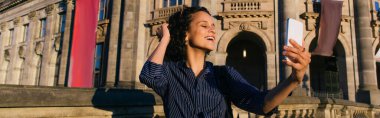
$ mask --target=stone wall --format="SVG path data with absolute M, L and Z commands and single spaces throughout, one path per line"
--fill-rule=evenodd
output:
M 71 88 L 49 87 L 16 86 L 0 86 L 0 116 L 8 118 L 21 117 L 149 117 L 164 116 L 161 99 L 152 91 L 131 90 L 121 89 L 81 89 Z

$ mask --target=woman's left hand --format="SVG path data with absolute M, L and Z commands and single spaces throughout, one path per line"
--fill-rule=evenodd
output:
M 307 50 L 306 52 L 304 47 L 297 44 L 294 40 L 290 40 L 289 42 L 293 47 L 288 46 L 284 46 L 284 51 L 281 53 L 285 56 L 288 57 L 288 60 L 285 59 L 281 61 L 289 66 L 291 66 L 293 71 L 292 74 L 296 77 L 295 79 L 300 83 L 301 83 L 306 72 L 306 70 L 308 66 L 311 61 L 311 55 Z

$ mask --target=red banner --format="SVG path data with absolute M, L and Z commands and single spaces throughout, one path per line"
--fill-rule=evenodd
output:
M 321 13 L 320 24 L 317 49 L 314 50 L 313 54 L 315 54 L 325 56 L 332 56 L 333 54 L 333 49 L 336 43 L 339 34 L 341 22 L 342 12 L 343 0 L 322 0 L 321 3 Z
M 70 71 L 69 86 L 72 87 L 89 88 L 93 87 L 93 78 L 94 54 L 96 42 L 96 31 L 98 18 L 99 0 L 76 0 L 75 5 L 75 11 L 73 31 L 73 35 L 71 52 L 70 65 Z

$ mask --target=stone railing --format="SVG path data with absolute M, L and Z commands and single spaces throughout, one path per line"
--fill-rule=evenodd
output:
M 182 10 L 183 8 L 183 6 L 181 5 L 179 6 L 168 7 L 166 8 L 158 9 L 152 12 L 153 16 L 153 19 L 157 19 L 166 18 L 178 11 Z
M 226 12 L 243 11 L 267 11 L 269 7 L 270 8 L 273 8 L 269 5 L 271 4 L 265 0 L 248 0 L 246 1 L 227 1 L 223 2 L 223 6 L 224 10 L 222 11 Z
M 306 97 L 289 97 L 282 103 L 284 104 L 279 105 L 277 113 L 269 117 L 272 118 L 380 118 L 380 106 L 376 106 L 360 103 L 345 100 L 337 99 L 322 98 Z M 264 116 L 261 116 L 250 113 L 235 107 L 233 107 L 234 115 L 235 118 L 239 117 L 240 118 L 264 118 Z
M 148 20 L 146 25 L 149 26 L 151 26 L 153 30 L 155 30 L 158 25 L 159 27 L 159 25 L 168 21 L 168 17 L 173 14 L 183 9 L 185 7 L 182 5 L 178 6 L 174 6 L 165 8 L 157 9 L 151 12 L 152 16 L 151 20 Z M 156 31 L 151 31 L 152 35 L 156 35 L 155 34 Z

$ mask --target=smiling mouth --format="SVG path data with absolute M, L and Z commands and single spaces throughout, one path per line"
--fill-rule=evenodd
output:
M 215 39 L 215 37 L 209 36 L 207 36 L 206 39 L 210 41 L 214 41 Z

